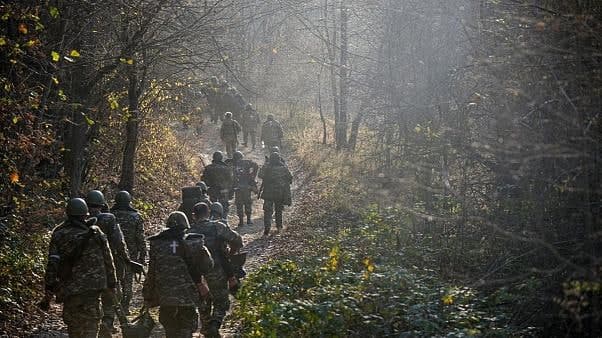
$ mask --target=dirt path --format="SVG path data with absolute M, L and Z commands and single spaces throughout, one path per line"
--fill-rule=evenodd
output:
M 242 235 L 245 246 L 243 250 L 248 253 L 245 269 L 249 272 L 253 272 L 272 257 L 287 244 L 288 240 L 286 221 L 292 210 L 285 210 L 284 220 L 285 218 L 284 231 L 279 234 L 274 233 L 274 228 L 269 236 L 263 236 L 263 219 L 262 200 L 255 200 L 253 204 L 252 225 L 246 225 L 242 227 L 237 227 L 238 223 L 235 204 L 231 203 L 228 221 L 231 227 Z M 217 150 L 226 151 L 219 138 L 219 125 L 211 124 L 205 124 L 200 135 L 196 135 L 193 128 L 179 131 L 180 140 L 186 148 L 199 149 L 199 154 L 182 154 L 184 158 L 190 159 L 190 156 L 201 156 L 203 161 L 198 161 L 198 176 L 190 179 L 192 184 L 198 181 L 204 164 L 210 164 L 213 152 Z M 61 319 L 61 304 L 52 304 L 51 309 L 47 314 L 42 327 L 36 328 L 27 336 L 36 338 L 49 337 L 67 337 L 66 328 Z M 265 161 L 265 152 L 259 145 L 254 151 L 250 147 L 243 147 L 239 144 L 239 150 L 244 153 L 245 158 L 255 161 L 261 166 Z M 239 337 L 237 323 L 233 322 L 227 316 L 221 332 L 223 337 Z M 141 284 L 135 284 L 132 305 L 132 313 L 142 305 L 141 290 Z M 149 221 L 147 226 L 153 231 L 162 227 L 164 220 L 160 217 Z M 157 319 L 157 325 L 152 333 L 151 337 L 164 337 L 164 331 Z M 161 210 L 160 215 L 168 214 L 171 210 Z M 236 306 L 236 301 L 232 298 L 232 306 Z M 201 333 L 196 333 L 194 337 L 202 337 Z M 118 332 L 114 337 L 121 337 Z

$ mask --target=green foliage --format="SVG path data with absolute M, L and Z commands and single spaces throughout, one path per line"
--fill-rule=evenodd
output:
M 317 239 L 316 243 L 325 243 L 320 250 L 304 258 L 273 260 L 248 277 L 238 297 L 240 304 L 234 314 L 242 323 L 245 336 L 262 337 L 300 336 L 304 337 L 321 336 L 331 337 L 356 336 L 506 336 L 528 331 L 520 331 L 508 325 L 510 317 L 509 310 L 502 306 L 497 292 L 488 297 L 469 287 L 455 287 L 443 282 L 434 271 L 426 267 L 418 268 L 406 253 L 422 249 L 418 247 L 398 247 L 398 234 L 393 231 L 400 224 L 390 222 L 394 217 L 370 209 L 356 224 L 352 224 L 335 235 Z

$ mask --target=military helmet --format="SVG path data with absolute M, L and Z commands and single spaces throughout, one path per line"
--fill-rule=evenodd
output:
M 116 194 L 115 198 L 115 202 L 117 205 L 121 205 L 126 206 L 124 205 L 129 205 L 131 201 L 131 196 L 129 192 L 127 191 L 120 191 Z
M 104 196 L 102 192 L 98 190 L 92 190 L 90 191 L 89 191 L 85 198 L 85 200 L 88 206 L 93 207 L 101 207 L 107 204 L 106 203 Z
M 212 157 L 214 161 L 222 161 L 223 159 L 223 153 L 221 151 L 218 151 L 214 152 Z
M 218 78 L 215 76 L 211 76 L 210 81 L 212 85 L 217 85 L 218 83 Z
M 268 114 L 267 116 L 267 120 L 274 120 L 274 115 L 272 114 Z
M 117 223 L 116 218 L 113 214 L 109 213 L 101 213 L 96 216 L 97 220 L 97 221 L 96 225 L 101 226 L 104 230 L 114 228 Z
M 239 161 L 237 160 L 242 160 L 244 156 L 242 152 L 238 151 L 235 151 L 233 155 L 233 159 Z
M 88 207 L 84 199 L 80 198 L 74 198 L 68 201 L 66 208 L 66 212 L 68 216 L 85 216 L 89 215 L 88 211 Z
M 203 181 L 201 181 L 196 184 L 196 185 L 201 188 L 202 191 L 205 192 L 209 189 L 208 188 L 205 182 Z
M 270 150 L 271 150 L 272 153 L 280 153 L 280 150 L 278 146 L 272 146 Z
M 184 230 L 190 228 L 189 222 L 186 215 L 182 212 L 178 211 L 173 211 L 175 212 L 170 213 L 167 219 L 166 224 L 167 228 L 180 230 Z
M 205 215 L 203 216 L 209 215 L 210 210 L 209 206 L 206 203 L 202 202 L 198 202 L 200 203 L 196 203 L 193 207 L 193 213 L 198 216 Z
M 231 112 L 227 112 L 224 114 L 224 118 L 225 118 L 227 119 L 232 118 L 232 114 Z
M 220 217 L 222 217 L 223 213 L 223 207 L 221 203 L 219 202 L 213 202 L 211 206 L 211 213 Z

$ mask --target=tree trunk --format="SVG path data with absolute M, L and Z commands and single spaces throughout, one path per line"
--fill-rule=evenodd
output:
M 349 87 L 348 79 L 349 75 L 348 54 L 348 10 L 344 0 L 341 0 L 340 13 L 341 17 L 340 22 L 341 45 L 339 75 L 340 76 L 339 85 L 340 92 L 339 99 L 340 103 L 339 110 L 339 122 L 336 127 L 338 131 L 337 144 L 336 143 L 337 149 L 343 149 L 347 147 L 347 119 L 348 121 L 347 103 Z
M 135 64 L 128 66 L 128 75 L 129 82 L 128 91 L 128 109 L 129 113 L 126 125 L 126 138 L 122 162 L 122 170 L 119 185 L 118 185 L 120 189 L 133 193 L 135 177 L 135 159 L 138 137 L 139 117 L 138 102 L 139 98 L 138 81 Z

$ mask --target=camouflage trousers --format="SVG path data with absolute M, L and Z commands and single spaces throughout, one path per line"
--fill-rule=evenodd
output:
M 163 326 L 165 330 L 165 336 L 168 338 L 191 338 L 193 333 L 198 327 L 198 314 L 195 307 L 187 306 L 160 306 L 159 313 L 159 321 Z
M 228 158 L 232 158 L 234 153 L 237 149 L 237 140 L 224 140 L 226 151 Z
M 100 306 L 100 291 L 94 291 L 68 297 L 64 300 L 63 307 L 63 312 L 62 316 L 64 321 L 68 328 L 69 337 L 82 338 L 97 337 L 102 313 Z
M 209 337 L 216 336 L 226 314 L 230 307 L 230 303 L 227 277 L 222 267 L 221 266 L 214 269 L 205 276 L 210 292 L 209 296 L 202 304 L 199 308 L 200 316 L 202 324 L 202 330 L 203 334 Z
M 131 300 L 133 296 L 133 282 L 134 274 L 131 269 L 127 268 L 125 272 L 123 278 L 120 282 L 122 289 L 122 297 L 121 302 L 122 308 L 125 313 L 129 313 L 129 308 Z
M 275 219 L 277 228 L 280 229 L 282 228 L 283 220 L 283 215 L 284 205 L 280 202 L 269 200 L 264 200 L 263 208 L 264 212 L 264 233 L 269 233 L 271 227 L 272 219 L 275 212 Z
M 251 190 L 247 188 L 241 188 L 235 192 L 235 202 L 237 211 L 237 215 L 241 224 L 244 224 L 244 215 L 248 216 L 247 217 L 247 223 L 250 223 L 251 219 L 252 211 L 252 203 Z
M 251 141 L 252 147 L 254 149 L 256 145 L 256 133 L 255 129 L 251 129 L 251 130 L 243 128 L 243 143 L 245 146 L 247 145 L 249 140 Z

